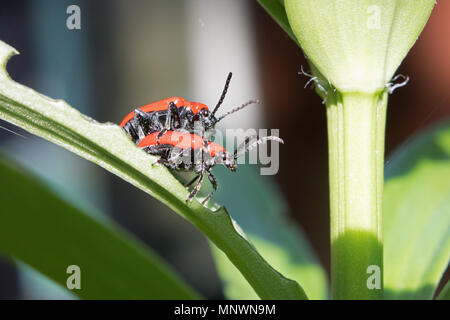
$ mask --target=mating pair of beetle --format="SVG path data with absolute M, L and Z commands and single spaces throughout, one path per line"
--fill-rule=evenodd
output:
M 226 151 L 224 147 L 209 140 L 215 125 L 225 117 L 238 111 L 253 103 L 258 103 L 258 100 L 251 100 L 216 118 L 215 114 L 223 102 L 232 76 L 231 71 L 227 78 L 223 92 L 215 108 L 211 113 L 206 105 L 198 102 L 191 102 L 179 97 L 173 97 L 152 103 L 136 109 L 128 114 L 122 121 L 120 125 L 136 145 L 150 154 L 160 156 L 156 163 L 161 163 L 172 169 L 178 170 L 193 171 L 197 174 L 195 178 L 184 186 L 189 187 L 198 179 L 197 184 L 190 193 L 186 201 L 191 201 L 200 190 L 204 177 L 207 176 L 212 185 L 213 189 L 203 201 L 202 205 L 206 203 L 217 189 L 217 182 L 210 169 L 216 164 L 222 164 L 232 171 L 236 171 L 236 159 L 256 146 L 269 140 L 273 140 L 283 143 L 281 139 L 275 136 L 269 136 L 261 138 L 254 136 L 247 137 L 243 143 L 232 154 Z M 196 125 L 200 127 L 201 135 L 195 134 Z M 186 155 L 190 157 L 190 161 L 181 161 Z

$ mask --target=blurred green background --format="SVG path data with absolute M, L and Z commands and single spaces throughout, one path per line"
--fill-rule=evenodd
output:
M 108 121 L 118 123 L 132 108 L 171 96 L 178 96 L 212 105 L 216 103 L 228 71 L 235 73 L 223 110 L 253 98 L 259 98 L 263 104 L 250 107 L 222 122 L 220 128 L 278 128 L 285 143 L 280 149 L 280 171 L 275 177 L 261 177 L 245 168 L 233 174 L 220 169 L 215 170 L 219 178 L 218 201 L 226 204 L 230 212 L 245 211 L 249 200 L 238 193 L 241 180 L 251 180 L 255 190 L 261 190 L 261 180 L 274 186 L 266 190 L 286 204 L 281 207 L 292 221 L 303 228 L 324 267 L 329 269 L 328 175 L 325 109 L 314 91 L 302 88 L 308 79 L 298 74 L 301 65 L 307 65 L 299 49 L 255 1 L 177 0 L 126 1 L 122 0 L 71 1 L 61 0 L 18 1 L 3 2 L 0 14 L 0 39 L 17 48 L 22 54 L 9 62 L 8 71 L 14 79 L 51 97 L 65 100 L 85 114 L 103 122 Z M 203 235 L 163 205 L 125 182 L 67 151 L 0 120 L 0 150 L 33 171 L 49 183 L 59 193 L 77 203 L 104 212 L 157 252 L 195 288 L 207 298 L 223 298 L 222 285 L 216 273 L 208 242 Z M 410 76 L 410 83 L 390 97 L 387 128 L 386 148 L 387 156 L 415 133 L 439 120 L 450 116 L 450 41 L 450 2 L 440 0 L 420 38 L 398 72 Z M 74 297 L 23 264 L 11 264 L 0 256 L 0 299 L 69 298 Z M 66 8 L 75 3 L 81 8 L 81 30 L 68 30 L 66 26 Z M 245 230 L 258 229 L 256 219 L 237 219 Z M 254 192 L 252 202 L 264 196 Z

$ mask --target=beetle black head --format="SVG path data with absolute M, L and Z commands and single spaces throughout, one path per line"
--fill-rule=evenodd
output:
M 207 130 L 213 127 L 218 121 L 215 116 L 212 113 L 211 114 L 207 108 L 203 109 L 198 113 L 194 116 L 193 120 L 196 121 L 201 121 L 205 129 L 206 130 Z

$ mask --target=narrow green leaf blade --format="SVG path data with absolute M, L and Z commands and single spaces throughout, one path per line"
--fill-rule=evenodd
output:
M 253 167 L 247 165 L 239 167 L 239 176 L 233 175 L 221 170 L 215 171 L 221 182 L 221 187 L 216 196 L 219 200 L 230 204 L 230 208 L 233 213 L 233 217 L 246 232 L 247 237 L 262 255 L 279 271 L 301 284 L 310 299 L 326 299 L 328 294 L 327 283 L 325 272 L 315 256 L 312 248 L 300 228 L 296 227 L 294 223 L 290 222 L 285 215 L 288 210 L 286 205 L 281 196 L 269 177 L 259 175 Z M 221 251 L 213 246 L 213 251 L 219 273 L 224 283 L 226 296 L 231 299 L 253 299 L 257 297 L 254 291 Z
M 387 163 L 384 199 L 384 232 L 385 246 L 384 257 L 385 273 L 384 278 L 386 299 L 431 299 L 438 283 L 449 262 L 450 256 L 450 122 L 445 122 L 419 135 L 398 150 Z
M 450 281 L 448 281 L 442 290 L 437 297 L 438 300 L 450 300 Z
M 69 265 L 79 265 L 81 272 L 81 290 L 75 289 L 71 292 L 85 299 L 194 299 L 200 296 L 186 285 L 157 255 L 110 222 L 101 223 L 92 219 L 89 215 L 63 200 L 22 168 L 13 165 L 0 156 L 0 175 L 2 179 L 0 186 L 0 202 L 2 206 L 0 213 L 0 252 L 6 255 L 20 260 L 65 287 L 69 276 L 66 272 Z
M 258 2 L 289 36 L 292 40 L 298 44 L 298 42 L 295 36 L 293 31 L 290 26 L 282 0 L 257 0 Z
M 188 192 L 178 180 L 163 166 L 151 167 L 156 159 L 135 146 L 119 126 L 111 123 L 102 124 L 83 115 L 63 101 L 51 99 L 11 80 L 5 69 L 8 58 L 18 52 L 0 40 L 0 117 L 30 132 L 67 149 L 88 160 L 93 162 L 161 201 L 201 230 L 216 246 L 222 250 L 252 286 L 262 299 L 306 299 L 306 295 L 300 285 L 294 281 L 286 278 L 268 264 L 242 235 L 236 231 L 228 213 L 223 207 L 214 212 L 204 207 L 197 201 L 186 204 Z

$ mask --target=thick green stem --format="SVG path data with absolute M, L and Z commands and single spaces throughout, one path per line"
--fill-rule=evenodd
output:
M 384 143 L 384 137 L 387 101 L 387 93 L 384 91 L 375 93 L 350 92 L 342 93 L 337 93 L 327 99 L 327 112 L 329 147 L 331 227 L 331 275 L 333 298 L 338 299 L 383 299 L 382 282 L 383 254 L 382 245 L 382 206 Z

